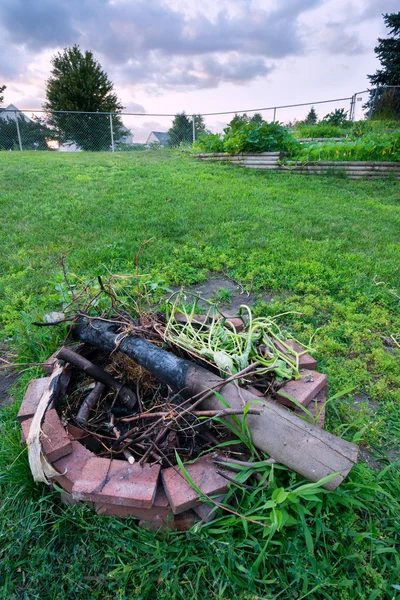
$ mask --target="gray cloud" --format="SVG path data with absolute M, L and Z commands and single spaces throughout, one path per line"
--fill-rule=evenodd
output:
M 325 26 L 323 48 L 331 54 L 337 54 L 352 55 L 361 54 L 367 51 L 357 35 L 353 33 L 348 33 L 345 29 L 343 23 L 330 22 Z
M 0 4 L 0 19 L 6 32 L 8 46 L 18 47 L 24 46 L 28 61 L 34 53 L 47 49 L 56 49 L 75 43 L 92 50 L 107 67 L 113 79 L 116 72 L 118 79 L 125 77 L 125 84 L 150 84 L 161 88 L 175 86 L 184 89 L 215 87 L 224 82 L 244 83 L 269 74 L 273 67 L 265 61 L 303 53 L 304 47 L 298 17 L 305 11 L 318 7 L 324 0 L 280 0 L 278 7 L 270 10 L 254 8 L 251 2 L 231 1 L 239 10 L 230 12 L 224 5 L 213 18 L 197 12 L 189 15 L 174 9 L 162 0 L 136 0 L 132 2 L 111 2 L 107 0 L 34 0 L 3 0 Z M 19 69 L 2 65 L 0 61 L 0 75 L 16 74 Z
M 172 65 L 170 59 L 164 57 L 158 52 L 152 52 L 146 62 L 134 61 L 127 65 L 120 65 L 117 71 L 116 82 L 140 81 L 148 85 L 156 86 L 166 89 L 195 89 L 214 88 L 225 82 L 240 83 L 247 83 L 259 77 L 267 76 L 274 69 L 262 57 L 242 56 L 236 53 L 230 53 L 222 58 L 215 56 L 185 59 L 177 58 Z
M 79 33 L 72 27 L 69 4 L 50 0 L 41 0 L 33 2 L 26 0 L 2 0 L 0 7 L 0 14 L 2 25 L 8 32 L 8 39 L 16 44 L 22 44 L 32 50 L 39 50 L 43 48 L 57 46 L 72 43 Z
M 364 0 L 362 9 L 360 13 L 359 20 L 365 20 L 374 19 L 381 16 L 382 14 L 398 12 L 399 8 L 398 0 L 385 0 L 384 5 L 382 1 L 380 2 L 376 0 Z

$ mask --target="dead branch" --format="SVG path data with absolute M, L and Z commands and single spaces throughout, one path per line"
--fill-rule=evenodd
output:
M 104 384 L 98 381 L 95 386 L 91 392 L 87 396 L 84 400 L 77 414 L 76 420 L 80 425 L 84 425 L 88 420 L 90 412 L 94 408 L 96 404 L 99 400 L 104 392 L 106 388 Z
M 136 396 L 132 390 L 118 381 L 108 373 L 82 356 L 63 346 L 57 354 L 57 358 L 64 360 L 77 368 L 97 381 L 102 383 L 106 386 L 116 390 L 119 398 L 129 409 L 133 409 L 137 402 Z

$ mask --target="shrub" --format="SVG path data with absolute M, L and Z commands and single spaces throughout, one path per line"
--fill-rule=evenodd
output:
M 336 126 L 343 126 L 347 123 L 349 123 L 347 120 L 347 112 L 342 108 L 340 109 L 336 109 L 330 113 L 324 116 L 324 117 L 322 121 L 328 124 Z
M 224 143 L 222 138 L 220 134 L 215 134 L 207 132 L 199 136 L 198 140 L 193 144 L 192 148 L 193 152 L 203 153 L 213 153 L 224 152 Z
M 219 134 L 203 134 L 193 146 L 193 150 L 197 152 L 219 152 L 224 151 L 229 153 L 282 151 L 292 153 L 297 149 L 298 142 L 287 128 L 277 122 L 268 123 L 262 119 L 262 115 L 256 114 L 250 118 L 246 115 L 236 115 L 224 130 L 224 135 L 223 139 Z
M 295 125 L 294 134 L 299 138 L 333 138 L 346 137 L 349 133 L 349 129 L 343 127 L 330 124 L 326 122 L 321 122 L 315 125 L 307 125 L 301 122 Z

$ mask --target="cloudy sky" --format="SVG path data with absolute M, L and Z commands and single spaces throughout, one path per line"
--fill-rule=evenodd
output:
M 185 110 L 188 114 L 245 109 L 345 97 L 367 87 L 366 74 L 374 72 L 378 65 L 373 51 L 377 37 L 386 35 L 381 13 L 398 11 L 398 0 L 217 0 L 61 0 L 0 0 L 0 84 L 7 84 L 5 104 L 12 102 L 22 108 L 40 108 L 45 98 L 45 81 L 50 73 L 52 54 L 77 42 L 83 49 L 90 49 L 106 70 L 127 110 L 150 113 L 173 113 Z M 278 115 L 283 120 L 302 115 L 292 109 L 284 109 Z M 318 111 L 325 115 L 325 106 Z

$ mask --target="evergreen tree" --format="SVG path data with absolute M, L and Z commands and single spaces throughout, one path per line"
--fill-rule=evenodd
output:
M 307 125 L 313 126 L 317 124 L 318 119 L 317 114 L 313 106 L 308 113 L 304 121 L 304 124 Z
M 370 91 L 370 97 L 368 101 L 364 106 L 374 118 L 400 118 L 400 89 L 392 88 L 385 88 L 385 86 L 400 86 L 400 12 L 396 13 L 386 14 L 383 16 L 385 24 L 388 29 L 391 36 L 385 39 L 378 38 L 378 44 L 374 49 L 375 53 L 380 61 L 382 68 L 377 70 L 374 75 L 368 75 L 369 80 L 375 89 Z
M 3 92 L 5 91 L 6 87 L 5 85 L 1 86 L 0 87 L 0 103 L 1 105 L 4 99 Z
M 96 113 L 119 113 L 123 108 L 113 90 L 113 85 L 99 63 L 90 51 L 82 53 L 78 45 L 71 48 L 67 48 L 53 57 L 51 77 L 47 80 L 47 101 L 44 105 L 45 109 L 51 111 L 82 111 L 87 114 L 53 112 L 49 116 L 49 123 L 58 131 L 61 141 L 74 143 L 79 147 L 85 150 L 107 150 L 111 147 L 110 114 L 92 114 Z M 126 133 L 119 116 L 114 114 L 112 118 L 114 141 L 116 144 Z
M 179 114 L 175 115 L 172 125 L 168 132 L 168 145 L 171 147 L 175 147 L 184 144 L 193 144 L 193 117 L 189 118 L 184 112 Z M 206 131 L 204 120 L 201 115 L 194 115 L 195 139 L 198 139 L 199 136 Z

